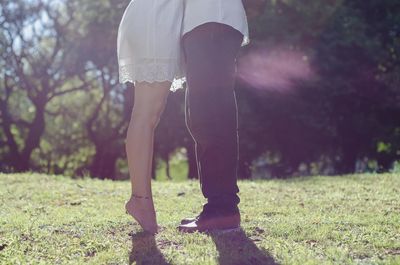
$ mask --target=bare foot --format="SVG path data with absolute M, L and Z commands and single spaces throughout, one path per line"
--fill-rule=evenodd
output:
M 156 220 L 156 215 L 153 202 L 149 199 L 132 197 L 126 202 L 125 207 L 127 213 L 131 215 L 139 224 L 144 230 L 153 234 L 157 233 L 159 227 Z

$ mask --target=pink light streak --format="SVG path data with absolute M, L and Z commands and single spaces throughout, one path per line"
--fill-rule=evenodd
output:
M 246 54 L 239 59 L 238 68 L 238 78 L 250 86 L 258 89 L 283 92 L 287 92 L 295 88 L 295 81 L 306 81 L 311 79 L 315 76 L 314 72 L 311 68 L 308 58 L 304 52 L 278 48 L 265 48 L 256 48 Z

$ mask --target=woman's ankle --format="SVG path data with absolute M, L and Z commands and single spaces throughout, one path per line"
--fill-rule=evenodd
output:
M 132 192 L 131 194 L 131 198 L 141 199 L 145 199 L 150 200 L 153 198 L 151 197 L 153 196 L 144 194 L 136 193 Z
M 150 210 L 154 212 L 155 211 L 154 204 L 152 198 L 148 199 L 131 196 L 127 203 L 131 205 L 131 207 L 136 206 L 134 207 L 138 210 Z

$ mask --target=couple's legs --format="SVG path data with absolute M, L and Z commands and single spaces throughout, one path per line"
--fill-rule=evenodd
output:
M 237 108 L 234 87 L 236 67 L 235 61 L 243 37 L 241 33 L 226 25 L 215 23 L 207 23 L 186 34 L 183 41 L 186 62 L 188 87 L 186 97 L 186 124 L 195 141 L 200 183 L 203 194 L 208 200 L 205 209 L 230 212 L 237 211 L 237 205 L 240 200 L 237 194 L 239 190 L 237 184 L 238 139 L 237 122 Z M 170 86 L 169 82 L 163 83 L 138 83 L 135 89 L 135 100 L 126 140 L 126 149 L 132 186 L 132 194 L 140 196 L 149 196 L 149 200 L 131 198 L 128 210 L 145 229 L 155 231 L 157 226 L 151 188 L 151 167 L 153 152 L 154 132 L 165 106 Z
M 142 82 L 135 85 L 134 104 L 128 129 L 125 144 L 131 183 L 132 195 L 147 197 L 150 199 L 131 197 L 127 204 L 127 210 L 139 223 L 145 230 L 156 232 L 157 224 L 152 195 L 151 184 L 151 175 L 154 138 L 154 131 L 159 121 L 166 104 L 171 83 L 170 82 L 150 83 Z
M 186 65 L 188 87 L 186 91 L 186 123 L 195 141 L 195 146 L 201 189 L 204 196 L 208 201 L 204 208 L 208 210 L 222 212 L 238 212 L 237 204 L 241 201 L 236 193 L 240 191 L 237 184 L 238 137 L 237 106 L 234 88 L 236 71 L 236 58 L 241 45 L 243 36 L 240 32 L 227 25 L 216 23 L 206 23 L 196 28 L 184 36 L 183 43 Z

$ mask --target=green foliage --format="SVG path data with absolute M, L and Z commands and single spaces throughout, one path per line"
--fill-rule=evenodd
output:
M 171 180 L 176 182 L 185 181 L 187 180 L 188 172 L 188 167 L 186 154 L 186 150 L 184 149 L 180 149 L 182 150 L 176 150 L 174 154 L 172 154 L 170 160 L 169 159 L 170 167 Z M 170 181 L 167 176 L 166 173 L 166 163 L 162 160 L 161 160 L 157 162 L 158 167 L 156 173 L 156 180 L 159 181 Z

